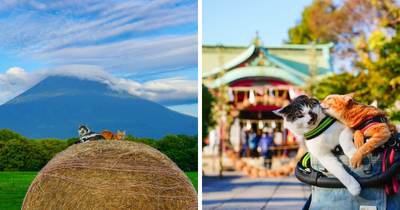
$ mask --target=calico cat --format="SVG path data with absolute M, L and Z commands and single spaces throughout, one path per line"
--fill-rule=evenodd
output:
M 361 188 L 359 184 L 354 177 L 347 173 L 342 164 L 333 154 L 332 151 L 336 146 L 340 144 L 346 156 L 350 159 L 357 150 L 355 148 L 352 140 L 353 136 L 353 132 L 343 124 L 324 114 L 318 100 L 304 95 L 300 95 L 292 102 L 284 108 L 274 111 L 275 114 L 282 116 L 289 130 L 298 135 L 304 135 L 306 138 L 306 145 L 310 153 L 318 159 L 325 168 L 342 182 L 347 188 L 351 194 L 355 196 L 360 194 Z
M 81 136 L 85 134 L 90 132 L 89 128 L 88 130 L 88 125 L 84 126 L 78 125 L 78 130 L 79 136 Z
M 105 138 L 99 133 L 90 131 L 88 127 L 88 125 L 84 126 L 79 125 L 78 132 L 80 135 L 80 139 L 75 142 L 74 144 L 76 144 L 88 141 L 100 140 L 104 140 Z
M 118 131 L 115 135 L 113 132 L 106 130 L 104 131 L 99 134 L 103 135 L 106 140 L 112 140 L 110 139 L 118 140 L 122 140 L 126 137 L 125 136 L 126 131 L 122 132 Z
M 321 103 L 324 113 L 325 113 L 337 119 L 346 125 L 347 127 L 352 128 L 358 127 L 364 120 L 373 116 L 378 116 L 385 117 L 387 114 L 381 110 L 373 106 L 369 106 L 353 100 L 355 93 L 351 93 L 346 95 L 328 95 Z M 358 150 L 353 156 L 350 163 L 351 167 L 354 168 L 360 167 L 363 159 L 376 148 L 382 145 L 388 141 L 390 137 L 390 135 L 397 132 L 396 126 L 386 120 L 386 122 L 375 123 L 363 130 L 356 130 L 354 134 L 354 143 Z M 364 145 L 364 139 L 360 136 L 371 137 Z

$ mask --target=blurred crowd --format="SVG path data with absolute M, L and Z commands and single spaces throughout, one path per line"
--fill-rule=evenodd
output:
M 266 128 L 256 131 L 252 129 L 248 130 L 245 125 L 241 130 L 240 135 L 240 157 L 246 157 L 257 158 L 261 155 L 264 159 L 264 167 L 271 169 L 272 158 L 275 157 L 289 156 L 289 153 L 297 151 L 297 148 L 288 149 L 287 146 L 298 145 L 302 141 L 302 137 L 297 137 L 287 129 L 281 130 L 277 128 L 276 129 Z

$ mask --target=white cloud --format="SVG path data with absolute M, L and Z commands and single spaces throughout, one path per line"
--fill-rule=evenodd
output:
M 193 96 L 197 95 L 197 81 L 189 81 L 179 77 L 174 77 L 176 78 L 161 79 L 148 82 L 144 83 L 142 89 L 146 92 L 154 93 L 154 95 L 146 95 L 147 99 L 160 102 L 162 103 L 166 103 L 171 100 L 171 96 L 175 100 L 184 102 L 197 103 L 197 96 L 195 97 Z
M 21 62 L 17 61 L 0 70 L 0 104 L 23 92 L 48 76 L 55 75 L 75 76 L 82 79 L 88 79 L 102 82 L 108 84 L 113 90 L 124 91 L 166 105 L 172 105 L 196 103 L 197 99 L 197 79 L 191 80 L 176 76 L 186 75 L 191 78 L 195 78 L 193 69 L 197 68 L 198 61 L 197 10 L 197 1 L 177 0 L 142 0 L 128 1 L 112 0 L 108 1 L 94 0 L 47 1 L 39 0 L 7 0 L 0 4 L 0 61 L 3 52 L 20 58 Z M 31 72 L 14 66 L 21 66 L 29 61 L 45 64 L 39 66 L 58 66 Z M 116 75 L 133 79 L 116 78 L 111 75 Z M 153 80 L 156 78 L 168 78 L 164 80 Z M 142 84 L 137 81 L 148 81 Z M 187 69 L 191 71 L 181 71 Z
M 166 105 L 175 105 L 193 103 L 197 103 L 197 81 L 187 80 L 181 77 L 170 78 L 151 81 L 141 84 L 129 79 L 120 78 L 116 78 L 98 66 L 88 65 L 67 65 L 44 69 L 34 72 L 27 72 L 23 69 L 16 67 L 11 68 L 4 74 L 0 74 L 0 85 L 3 90 L 0 94 L 0 104 L 4 103 L 32 87 L 39 82 L 49 76 L 53 76 L 57 75 L 64 76 L 70 76 L 82 79 L 101 82 L 107 84 L 109 88 L 118 91 L 124 91 L 137 96 Z
M 47 5 L 32 1 L 21 3 L 14 2 L 10 4 L 8 9 L 15 7 L 27 10 L 27 12 L 16 12 L 11 14 L 6 18 L 0 19 L 0 24 L 2 28 L 0 35 L 3 44 L 17 47 L 25 50 L 38 52 L 49 53 L 60 48 L 75 46 L 87 46 L 126 34 L 149 32 L 190 23 L 197 24 L 197 3 L 184 4 L 180 6 L 175 6 L 174 2 L 158 0 L 151 2 L 145 1 L 123 2 L 108 2 L 108 4 L 94 2 L 80 3 L 76 2 L 68 3 L 51 4 Z M 52 9 L 58 12 L 53 14 Z M 42 10 L 48 10 L 48 12 L 42 12 Z
M 76 64 L 81 63 L 87 64 L 100 65 L 109 70 L 119 71 L 122 69 L 129 69 L 129 72 L 136 72 L 139 74 L 149 74 L 148 70 L 153 70 L 157 72 L 162 72 L 167 69 L 171 69 L 175 67 L 186 67 L 197 66 L 197 57 L 198 39 L 197 35 L 173 36 L 169 35 L 150 39 L 137 39 L 114 43 L 103 44 L 101 45 L 81 47 L 72 47 L 64 48 L 47 53 L 35 53 L 34 57 L 38 59 L 47 59 L 51 63 L 58 65 L 64 65 L 72 63 Z
M 11 1 L 0 7 L 0 13 L 3 6 L 5 11 L 15 7 L 17 12 L 6 12 L 0 19 L 0 50 L 25 59 L 40 61 L 52 66 L 80 64 L 97 65 L 110 72 L 116 72 L 144 77 L 150 75 L 167 73 L 171 71 L 197 67 L 198 39 L 196 26 L 197 22 L 197 2 L 156 0 L 150 2 L 145 0 L 124 2 L 114 1 L 105 2 L 91 1 L 54 2 L 43 4 L 39 1 L 27 1 Z

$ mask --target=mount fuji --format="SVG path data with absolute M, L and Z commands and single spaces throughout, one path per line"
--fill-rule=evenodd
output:
M 104 130 L 108 130 L 114 132 L 126 130 L 127 134 L 142 138 L 146 138 L 161 139 L 164 135 L 171 134 L 179 134 L 196 135 L 198 132 L 198 123 L 197 118 L 174 111 L 154 102 L 132 95 L 126 92 L 120 92 L 110 89 L 107 84 L 98 82 L 63 76 L 52 76 L 43 80 L 20 95 L 0 106 L 0 128 L 6 128 L 15 131 L 28 138 L 33 139 L 52 138 L 67 139 L 73 137 L 78 137 L 78 125 L 88 125 L 91 131 L 100 132 Z

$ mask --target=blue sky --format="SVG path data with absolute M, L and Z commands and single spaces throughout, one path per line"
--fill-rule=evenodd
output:
M 197 101 L 198 63 L 197 58 L 198 34 L 198 8 L 197 1 L 189 0 L 137 0 L 133 1 L 115 0 L 108 1 L 92 0 L 83 1 L 79 0 L 59 1 L 29 0 L 0 0 L 0 105 L 31 87 L 45 77 L 56 74 L 70 75 L 82 78 L 109 81 L 112 87 L 121 90 L 125 90 L 140 97 L 152 100 L 178 111 L 197 116 Z
M 285 40 L 288 40 L 288 30 L 301 20 L 301 15 L 305 7 L 311 5 L 313 0 L 251 0 L 247 1 L 239 0 L 225 1 L 203 0 L 202 7 L 202 17 L 203 31 L 202 36 L 203 44 L 213 44 L 236 45 L 246 46 L 250 44 L 257 30 L 262 41 L 265 46 L 278 46 L 283 44 Z

